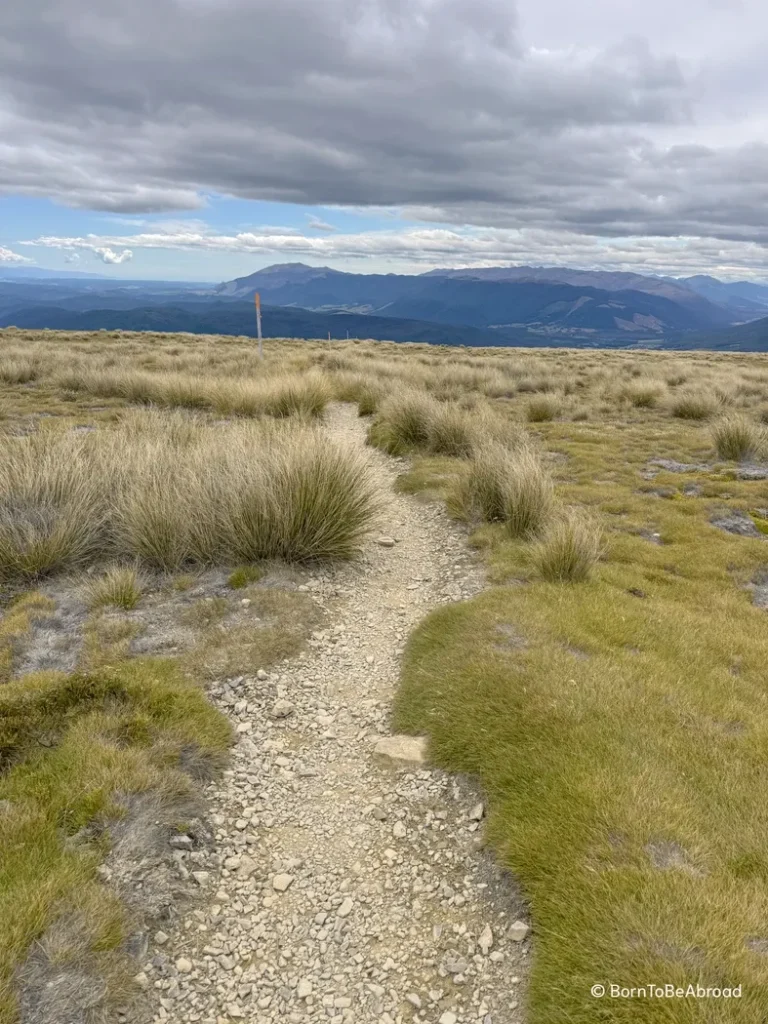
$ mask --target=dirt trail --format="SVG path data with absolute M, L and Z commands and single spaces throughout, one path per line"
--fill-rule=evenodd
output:
M 329 627 L 313 637 L 308 652 L 259 677 L 229 681 L 214 688 L 212 697 L 232 718 L 239 735 L 231 769 L 208 793 L 217 835 L 215 851 L 179 852 L 181 867 L 195 874 L 207 897 L 171 931 L 152 938 L 142 980 L 153 999 L 154 1019 L 219 1024 L 233 1021 L 352 1024 L 397 1024 L 401 1022 L 521 1024 L 519 1003 L 528 961 L 528 941 L 514 924 L 524 914 L 513 887 L 482 850 L 482 810 L 471 787 L 424 764 L 395 762 L 374 754 L 376 741 L 389 734 L 389 714 L 405 638 L 432 607 L 477 593 L 483 581 L 461 535 L 441 509 L 392 492 L 399 462 L 371 451 L 372 473 L 389 500 L 379 531 L 366 542 L 360 562 L 308 580 L 303 584 L 328 610 Z M 363 447 L 365 428 L 348 405 L 331 408 L 326 429 L 340 443 Z

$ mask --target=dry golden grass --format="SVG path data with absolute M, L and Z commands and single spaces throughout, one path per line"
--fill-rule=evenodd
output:
M 711 431 L 715 448 L 720 458 L 735 461 L 739 461 L 754 457 L 761 453 L 765 447 L 765 432 L 760 426 L 742 415 L 732 415 L 723 418 L 714 423 Z
M 490 840 L 531 901 L 536 949 L 527 1018 L 531 1024 L 594 1024 L 597 1005 L 588 988 L 599 981 L 742 982 L 745 997 L 726 1004 L 681 1001 L 664 1005 L 676 1024 L 764 1024 L 766 895 L 768 824 L 759 799 L 765 758 L 764 613 L 750 599 L 768 558 L 765 540 L 729 535 L 709 523 L 716 514 L 743 512 L 762 530 L 768 482 L 743 479 L 717 459 L 765 458 L 754 440 L 768 414 L 768 356 L 577 350 L 473 350 L 366 342 L 328 344 L 267 340 L 261 364 L 249 338 L 4 331 L 0 356 L 1 450 L 69 453 L 82 466 L 109 436 L 128 454 L 116 466 L 108 511 L 70 548 L 79 566 L 106 550 L 132 562 L 139 547 L 153 564 L 242 561 L 240 594 L 259 591 L 246 577 L 254 558 L 338 545 L 324 530 L 330 518 L 347 515 L 363 528 L 346 469 L 326 488 L 302 461 L 277 474 L 282 512 L 266 529 L 262 501 L 249 498 L 299 420 L 320 420 L 327 398 L 356 402 L 362 415 L 373 415 L 369 438 L 384 449 L 414 457 L 401 489 L 445 498 L 474 529 L 470 540 L 485 560 L 492 585 L 484 595 L 431 616 L 409 643 L 395 726 L 430 734 L 434 758 L 448 768 L 477 774 L 487 789 Z M 0 471 L 36 513 L 19 518 L 5 488 L 0 529 L 11 568 L 62 565 L 62 536 L 49 523 L 75 521 L 82 503 L 71 473 L 39 455 L 37 471 L 22 471 L 19 459 Z M 218 636 L 215 608 L 200 612 L 200 659 L 211 673 L 236 667 Z M 0 657 L 46 608 L 33 602 L 7 610 L 0 633 Z M 660 1003 L 604 1003 L 614 1024 L 657 1024 Z M 308 610 L 273 607 L 261 639 L 277 657 L 288 650 L 279 617 L 299 621 Z M 265 655 L 248 629 L 235 647 L 254 664 Z M 678 475 L 652 465 L 660 457 L 706 468 Z M 265 460 L 251 466 L 256 435 L 265 437 Z M 329 515 L 306 516 L 306 493 Z M 164 413 L 128 408 L 148 401 L 167 407 Z M 510 646 L 499 628 L 514 629 L 522 643 Z M 527 414 L 542 400 L 555 417 Z M 156 450 L 159 435 L 166 439 L 173 461 Z M 330 498 L 346 493 L 341 513 Z
M 187 564 L 212 564 L 276 558 L 299 562 L 350 557 L 376 512 L 376 501 L 361 455 L 335 448 L 320 432 L 298 427 L 275 428 L 240 422 L 217 426 L 174 414 L 145 412 L 107 429 L 84 435 L 51 432 L 3 439 L 0 467 L 0 574 L 8 581 L 32 579 L 106 558 L 135 560 L 155 568 L 178 569 Z

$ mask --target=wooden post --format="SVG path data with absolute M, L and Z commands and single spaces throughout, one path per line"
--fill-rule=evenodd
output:
M 259 359 L 263 359 L 262 336 L 261 310 L 260 301 L 260 293 L 255 293 L 255 302 L 257 326 L 258 348 Z

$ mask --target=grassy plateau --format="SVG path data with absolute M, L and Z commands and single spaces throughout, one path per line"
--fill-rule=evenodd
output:
M 393 727 L 428 736 L 434 763 L 479 778 L 488 797 L 488 843 L 519 880 L 530 907 L 534 941 L 527 1024 L 721 1024 L 764 1024 L 768 1017 L 768 410 L 768 356 L 647 351 L 477 350 L 383 343 L 267 341 L 261 364 L 250 339 L 98 332 L 76 333 L 0 331 L 0 840 L 0 1021 L 16 1020 L 16 973 L 31 947 L 74 902 L 85 908 L 87 947 L 107 960 L 122 950 L 125 911 L 115 898 L 99 900 L 98 868 L 125 792 L 188 795 L 193 785 L 179 752 L 193 746 L 214 771 L 229 743 L 227 727 L 204 698 L 204 680 L 260 667 L 295 651 L 318 614 L 306 595 L 272 584 L 300 567 L 353 557 L 379 506 L 360 453 L 335 447 L 323 431 L 329 401 L 355 402 L 373 447 L 409 460 L 397 488 L 427 502 L 443 501 L 486 567 L 488 586 L 478 597 L 431 613 L 408 642 Z M 30 643 L 72 593 L 84 608 L 82 653 L 68 672 L 23 671 Z M 174 605 L 193 640 L 172 656 L 141 657 L 131 651 L 137 621 Z M 650 985 L 741 990 L 734 998 L 594 998 L 594 985 L 636 988 Z M 198 580 L 222 578 L 214 598 L 186 599 Z M 256 629 L 236 609 L 245 594 L 263 625 Z

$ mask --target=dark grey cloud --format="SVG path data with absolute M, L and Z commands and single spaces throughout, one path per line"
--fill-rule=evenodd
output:
M 726 6 L 729 18 L 755 19 L 749 43 L 754 58 L 740 65 L 721 50 L 711 59 L 703 36 L 690 53 L 680 23 L 709 23 L 698 0 L 652 0 L 644 7 L 624 0 L 596 0 L 593 13 L 566 0 L 537 0 L 538 17 L 551 19 L 553 43 L 546 43 L 546 25 L 531 22 L 533 0 L 519 0 L 520 15 L 508 0 L 157 0 L 28 0 L 0 8 L 0 191 L 49 196 L 74 206 L 126 213 L 195 209 L 204 205 L 206 193 L 316 205 L 393 206 L 422 219 L 445 223 L 583 233 L 598 237 L 630 235 L 685 236 L 768 243 L 768 158 L 762 109 L 748 108 L 768 80 L 758 56 L 768 25 L 768 13 L 753 0 Z M 601 10 L 626 13 L 609 34 L 596 31 L 570 47 L 557 37 L 559 15 L 598 25 Z M 650 41 L 639 10 L 673 8 L 671 40 Z M 707 64 L 724 91 L 731 90 L 740 115 L 706 82 Z

